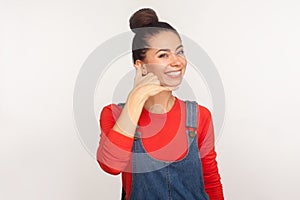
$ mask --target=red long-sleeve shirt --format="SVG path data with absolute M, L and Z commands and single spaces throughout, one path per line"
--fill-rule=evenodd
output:
M 141 128 L 142 140 L 145 150 L 152 156 L 157 159 L 164 160 L 173 161 L 182 159 L 187 153 L 188 143 L 186 137 L 185 132 L 178 132 L 180 126 L 185 126 L 185 116 L 182 110 L 184 103 L 181 99 L 176 98 L 174 105 L 169 112 L 162 114 L 151 113 L 143 108 L 138 124 Z M 116 175 L 122 172 L 122 183 L 126 193 L 126 197 L 130 197 L 130 192 L 132 179 L 131 168 L 131 152 L 134 139 L 127 137 L 112 129 L 122 110 L 115 104 L 111 104 L 104 107 L 101 113 L 100 119 L 101 137 L 97 153 L 97 160 L 104 171 L 111 174 Z M 210 198 L 210 200 L 224 200 L 223 191 L 216 160 L 216 153 L 214 147 L 214 132 L 212 119 L 210 111 L 204 107 L 198 104 L 198 124 L 197 128 L 198 138 L 198 148 L 202 164 L 205 190 Z

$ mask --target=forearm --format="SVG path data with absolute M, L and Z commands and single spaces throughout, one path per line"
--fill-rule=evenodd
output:
M 137 124 L 141 114 L 143 107 L 145 103 L 146 99 L 143 95 L 140 95 L 140 90 L 138 89 L 134 89 L 129 95 L 126 102 L 124 107 L 120 115 L 112 129 L 117 132 L 126 136 L 129 137 L 133 138 L 135 133 Z
M 112 106 L 111 108 L 106 108 L 102 113 L 100 119 L 100 125 L 102 130 L 100 144 L 97 153 L 97 160 L 102 168 L 104 170 L 112 174 L 117 174 L 122 171 L 126 171 L 126 167 L 127 167 L 131 158 L 131 153 L 133 142 L 133 140 L 138 122 L 145 103 L 149 97 L 157 94 L 162 91 L 170 91 L 170 89 L 162 86 L 160 86 L 160 82 L 154 74 L 150 73 L 147 76 L 141 77 L 141 68 L 139 67 L 137 71 L 134 87 L 128 96 L 124 107 L 121 113 L 119 107 Z
M 142 95 L 139 94 L 140 90 L 134 89 L 129 94 L 123 110 L 122 109 L 120 113 L 120 108 L 115 105 L 109 107 L 105 107 L 102 112 L 100 117 L 101 133 L 101 138 L 98 149 L 97 154 L 97 160 L 103 170 L 111 174 L 118 174 L 122 171 L 126 171 L 126 168 L 131 158 L 131 152 L 133 143 L 133 139 L 137 124 L 145 101 Z

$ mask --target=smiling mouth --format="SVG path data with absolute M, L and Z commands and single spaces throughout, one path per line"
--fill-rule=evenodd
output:
M 172 77 L 176 77 L 180 76 L 181 72 L 182 71 L 175 71 L 171 72 L 167 72 L 166 74 Z

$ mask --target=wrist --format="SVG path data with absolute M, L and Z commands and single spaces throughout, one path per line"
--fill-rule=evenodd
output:
M 141 88 L 134 88 L 129 94 L 127 100 L 128 103 L 132 103 L 131 102 L 137 106 L 140 105 L 143 107 L 145 103 L 148 98 L 144 93 L 145 92 L 141 92 L 143 91 L 139 89 Z

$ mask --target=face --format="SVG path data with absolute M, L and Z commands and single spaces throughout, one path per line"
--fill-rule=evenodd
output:
M 146 69 L 147 73 L 151 72 L 157 76 L 162 86 L 178 87 L 182 81 L 186 68 L 187 63 L 186 59 L 184 55 L 183 48 L 180 38 L 174 33 L 170 31 L 163 31 L 149 38 L 148 43 L 151 48 L 146 52 L 146 56 L 143 62 Z

